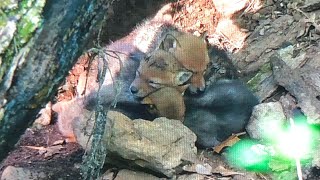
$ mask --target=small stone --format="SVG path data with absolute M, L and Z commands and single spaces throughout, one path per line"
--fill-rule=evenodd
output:
M 143 172 L 133 171 L 125 169 L 121 170 L 120 170 L 114 180 L 159 180 L 160 178 L 154 176 Z
M 265 29 L 263 28 L 259 31 L 259 35 L 263 36 L 265 33 Z
M 50 124 L 51 123 L 52 109 L 52 103 L 50 102 L 48 103 L 47 103 L 46 107 L 40 110 L 39 115 L 40 113 L 40 117 L 35 120 L 35 124 L 40 124 L 38 125 L 46 126 Z
M 260 13 L 255 13 L 254 15 L 253 13 L 252 19 L 255 20 L 259 20 L 260 18 Z
M 205 175 L 197 174 L 185 174 L 187 175 L 182 175 L 177 178 L 177 180 L 204 180 L 206 176 Z
M 2 174 L 1 179 L 2 180 L 43 180 L 48 179 L 44 172 L 37 172 L 30 169 L 19 167 L 9 166 L 7 167 L 6 167 Z
M 286 117 L 280 102 L 271 102 L 267 103 L 263 103 L 258 105 L 254 107 L 251 118 L 250 119 L 246 128 L 247 131 L 250 137 L 255 139 L 262 140 L 269 140 L 275 137 L 273 137 L 276 133 L 274 132 L 280 131 L 280 130 L 282 126 L 285 121 Z

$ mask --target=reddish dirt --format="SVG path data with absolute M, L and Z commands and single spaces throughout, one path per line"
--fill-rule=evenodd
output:
M 217 23 L 217 19 L 221 16 L 217 12 L 212 1 L 204 1 L 186 0 L 182 0 L 177 2 L 174 6 L 175 9 L 174 22 L 180 28 L 192 33 L 196 31 L 201 34 L 205 32 L 209 34 L 214 34 Z
M 5 167 L 11 165 L 11 166 L 24 167 L 41 171 L 49 174 L 51 179 L 56 179 L 60 177 L 73 177 L 75 179 L 81 179 L 79 172 L 79 168 L 75 167 L 75 163 L 81 163 L 83 151 L 79 145 L 75 143 L 64 143 L 63 138 L 58 131 L 56 125 L 49 125 L 40 129 L 32 128 L 27 129 L 25 133 L 20 140 L 16 146 L 17 148 L 9 154 L 9 156 L 2 163 L 0 167 L 0 175 Z M 56 146 L 58 150 L 54 150 L 52 154 L 47 153 L 38 149 L 39 148 L 55 147 Z M 58 142 L 58 145 L 54 145 L 55 142 Z

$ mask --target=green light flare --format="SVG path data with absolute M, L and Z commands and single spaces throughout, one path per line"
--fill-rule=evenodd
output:
M 270 161 L 273 159 L 277 159 L 284 163 L 291 161 L 297 158 L 305 159 L 308 158 L 308 153 L 310 153 L 312 136 L 312 132 L 310 128 L 306 125 L 300 124 L 296 124 L 298 125 L 288 127 L 288 129 L 277 132 L 273 131 L 274 133 L 271 146 L 268 146 L 260 144 L 252 140 L 242 140 L 237 143 L 233 146 L 229 148 L 227 152 L 226 157 L 229 163 L 234 166 L 240 168 L 253 171 L 268 171 L 276 167 L 270 167 Z
M 277 144 L 274 146 L 285 156 L 291 158 L 302 158 L 306 156 L 310 152 L 311 142 L 311 131 L 307 126 L 301 125 L 296 125 L 292 127 L 291 127 L 286 131 L 281 132 L 277 138 Z
M 283 125 L 282 121 L 274 120 L 264 122 L 263 128 L 264 126 L 263 135 L 264 139 L 266 139 L 272 142 L 279 137 L 280 134 L 282 133 Z
M 264 145 L 258 144 L 255 142 L 251 140 L 242 140 L 237 143 L 228 149 L 226 156 L 227 159 L 230 164 L 236 167 L 241 168 L 248 170 L 259 171 L 268 171 L 269 169 L 268 164 L 271 158 L 270 153 Z

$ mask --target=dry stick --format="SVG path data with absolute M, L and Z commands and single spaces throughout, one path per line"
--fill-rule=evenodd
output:
M 110 74 L 112 82 L 114 82 L 112 75 L 112 73 L 109 68 L 108 63 L 108 52 L 105 53 L 103 49 L 102 51 L 100 45 L 98 50 L 94 48 L 88 51 L 93 53 L 98 54 L 99 58 L 102 58 L 102 70 L 98 68 L 98 76 L 97 78 L 99 83 L 98 88 L 96 100 L 97 100 L 97 105 L 95 108 L 95 120 L 93 129 L 88 139 L 87 146 L 92 137 L 92 145 L 90 155 L 85 152 L 86 156 L 86 162 L 83 167 L 83 179 L 94 179 L 99 177 L 100 171 L 104 163 L 106 154 L 106 147 L 103 143 L 103 135 L 105 132 L 105 126 L 108 120 L 107 115 L 108 110 L 111 108 L 112 104 L 108 105 L 107 111 L 103 108 L 102 103 L 99 97 L 101 88 L 104 82 L 105 77 L 107 68 Z M 113 102 L 116 105 L 118 95 L 121 93 L 117 93 L 117 89 L 115 88 L 116 92 L 116 96 Z M 86 76 L 87 78 L 93 58 L 90 58 L 89 69 Z M 100 37 L 101 29 L 99 29 L 98 44 L 99 46 Z M 112 4 L 114 0 L 112 0 L 108 5 Z M 87 80 L 86 78 L 85 86 L 87 85 Z M 89 118 L 92 119 L 92 113 Z M 121 64 L 121 59 L 120 62 Z
M 241 17 L 246 13 L 247 13 L 253 10 L 253 7 L 255 3 L 260 3 L 255 1 L 257 0 L 250 0 L 248 5 L 245 10 L 244 10 L 240 16 Z M 260 9 L 261 7 L 261 3 L 260 6 L 257 8 Z
M 118 84 L 120 82 L 115 82 L 115 87 L 116 85 L 115 90 L 116 94 L 114 100 L 111 105 L 115 108 L 117 103 L 117 100 L 119 96 L 121 91 L 122 91 L 121 88 L 121 84 L 119 87 Z M 118 53 L 118 52 L 113 51 L 109 51 L 112 52 L 116 57 L 116 58 L 119 62 L 120 67 L 119 74 L 119 78 L 121 79 L 122 74 L 123 64 L 121 59 Z
M 87 161 L 92 161 L 91 166 L 89 163 L 89 168 L 85 170 L 84 174 L 84 178 L 87 179 L 97 178 L 98 177 L 100 173 L 99 172 L 104 163 L 106 154 L 107 152 L 105 144 L 103 142 L 103 136 L 105 132 L 105 126 L 108 120 L 107 113 L 111 107 L 113 105 L 111 104 L 108 106 L 106 112 L 102 105 L 101 99 L 99 97 L 102 86 L 104 82 L 105 77 L 107 73 L 107 69 L 109 71 L 112 81 L 114 82 L 113 78 L 112 73 L 109 68 L 108 59 L 107 54 L 103 51 L 99 51 L 98 55 L 99 57 L 97 58 L 102 58 L 102 70 L 99 69 L 98 74 L 98 79 L 99 83 L 96 100 L 97 98 L 97 104 L 95 108 L 95 119 L 93 131 L 90 136 L 87 142 L 88 143 L 92 136 L 93 135 L 92 141 L 91 145 L 92 145 L 90 154 L 86 157 Z M 114 102 L 116 102 L 116 95 Z M 120 92 L 116 93 L 117 94 Z
M 302 173 L 300 160 L 297 154 L 294 155 L 295 157 L 296 166 L 298 178 L 299 180 L 303 180 L 302 177 Z M 293 119 L 291 118 L 289 119 L 290 123 L 292 129 L 293 127 L 293 131 L 295 129 L 295 125 Z
M 101 104 L 101 100 L 97 97 L 99 96 L 102 84 L 103 84 L 106 73 L 106 67 L 108 66 L 103 60 L 102 68 L 102 72 L 98 72 L 98 80 L 99 82 L 97 94 L 96 100 L 97 98 L 97 104 L 95 108 L 95 120 L 93 129 L 90 136 L 89 137 L 87 143 L 87 145 L 90 140 L 93 136 L 90 151 L 91 151 L 89 154 L 85 155 L 85 158 L 83 162 L 83 178 L 86 179 L 95 179 L 99 177 L 100 173 L 100 171 L 104 163 L 106 154 L 106 148 L 102 142 L 103 142 L 103 136 L 105 129 L 105 125 L 107 120 L 107 116 Z
M 86 76 L 84 88 L 83 93 L 82 91 L 81 95 L 85 95 L 86 91 L 87 84 L 88 82 L 88 78 L 90 70 L 91 65 L 94 58 L 90 53 L 88 54 L 89 60 L 88 65 L 88 69 L 86 73 Z

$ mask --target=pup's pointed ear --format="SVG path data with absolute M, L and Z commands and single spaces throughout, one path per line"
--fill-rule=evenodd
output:
M 182 70 L 184 71 L 179 71 L 177 75 L 176 74 L 176 78 L 175 80 L 177 85 L 181 85 L 185 83 L 190 79 L 193 74 L 191 71 Z
M 209 48 L 209 44 L 210 46 L 208 39 L 208 33 L 209 32 L 205 31 L 201 34 L 200 38 L 204 41 L 202 42 L 206 43 L 207 47 L 208 48 Z
M 190 85 L 191 84 L 184 84 L 186 85 L 178 86 L 177 89 L 182 95 L 184 95 L 184 93 L 186 90 Z
M 204 40 L 205 41 L 207 41 L 208 33 L 209 32 L 205 31 L 200 35 L 200 38 Z
M 176 38 L 171 34 L 168 33 L 161 42 L 160 47 L 159 45 L 159 49 L 161 49 L 168 52 L 172 52 L 173 50 L 177 48 L 178 42 Z

